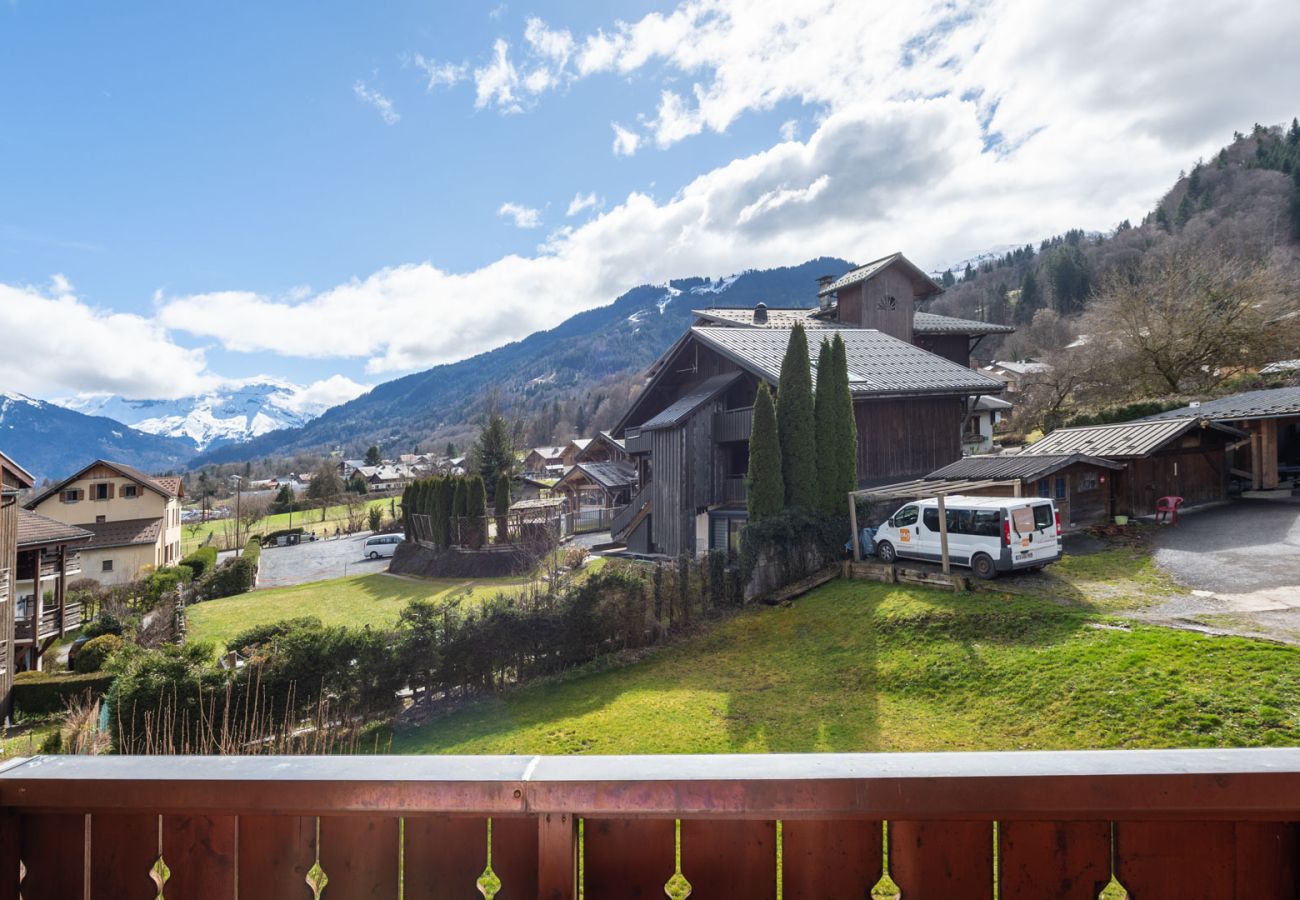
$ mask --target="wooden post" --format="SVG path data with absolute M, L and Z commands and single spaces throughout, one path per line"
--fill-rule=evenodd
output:
M 1250 447 L 1252 482 L 1252 490 L 1260 490 L 1262 486 L 1262 465 L 1261 436 L 1259 430 L 1252 430 L 1250 437 Z
M 861 562 L 861 550 L 859 538 L 859 532 L 856 511 L 856 497 L 853 492 L 849 492 L 848 496 L 850 520 L 852 535 L 853 557 L 855 562 Z
M 939 493 L 937 499 L 942 565 L 944 575 L 950 574 L 950 564 L 948 544 L 948 534 L 946 522 L 945 494 Z
M 20 839 L 22 832 L 18 814 L 11 810 L 0 810 L 0 900 L 19 900 Z
M 1277 419 L 1264 419 L 1259 421 L 1260 433 L 1260 466 L 1262 489 L 1271 490 L 1278 488 L 1279 483 Z
M 538 900 L 572 900 L 577 897 L 577 833 L 576 820 L 569 813 L 547 813 L 538 817 Z

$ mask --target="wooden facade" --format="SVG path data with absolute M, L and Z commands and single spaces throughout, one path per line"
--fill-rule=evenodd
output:
M 889 267 L 870 278 L 838 292 L 838 321 L 846 326 L 876 329 L 906 342 L 913 343 L 913 322 L 914 304 L 918 290 L 916 283 L 900 267 Z
M 854 410 L 858 433 L 858 469 L 860 478 L 876 483 L 919 477 L 961 457 L 961 428 L 965 413 L 962 397 L 938 397 L 932 398 L 887 399 L 854 402 Z
M 32 477 L 19 466 L 0 453 L 0 724 L 11 715 L 13 678 L 16 668 L 15 629 L 15 582 L 17 565 L 18 491 L 32 486 Z
M 1224 500 L 1228 494 L 1227 446 L 1232 440 L 1219 432 L 1207 431 L 1185 435 L 1175 446 L 1166 448 L 1145 458 L 1127 460 L 1127 469 L 1119 474 L 1116 495 L 1116 513 L 1124 515 L 1141 516 L 1154 514 L 1158 499 L 1167 496 L 1181 496 L 1187 506 Z
M 970 356 L 971 338 L 964 334 L 921 334 L 917 333 L 914 342 L 917 346 L 957 364 L 965 366 L 970 366 Z

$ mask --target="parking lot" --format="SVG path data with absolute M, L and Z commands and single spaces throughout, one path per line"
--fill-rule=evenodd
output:
M 370 531 L 354 535 L 323 539 L 294 546 L 268 547 L 263 550 L 258 584 L 259 588 L 288 586 L 352 575 L 386 571 L 389 559 L 369 560 L 363 554 L 363 544 Z

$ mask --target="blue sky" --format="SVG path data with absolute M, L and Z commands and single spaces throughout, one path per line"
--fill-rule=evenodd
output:
M 340 3 L 113 4 L 12 0 L 0 10 L 0 312 L 38 359 L 0 364 L 0 387 L 46 397 L 111 391 L 132 396 L 171 396 L 262 373 L 311 384 L 342 399 L 367 385 L 516 339 L 645 281 L 793 263 L 823 253 L 863 259 L 900 248 L 926 267 L 1068 227 L 1104 228 L 1145 211 L 1178 171 L 1255 121 L 1278 122 L 1295 114 L 1297 10 L 1281 2 L 1233 4 L 1231 32 L 1208 34 L 1193 23 L 1219 17 L 1218 5 L 1096 3 L 1081 13 L 1030 0 L 962 4 L 692 0 L 682 3 Z M 58 341 L 48 335 L 51 316 L 63 325 Z

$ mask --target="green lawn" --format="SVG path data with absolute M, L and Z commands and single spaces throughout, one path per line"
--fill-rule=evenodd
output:
M 221 650 L 230 637 L 249 627 L 302 616 L 317 616 L 324 624 L 381 627 L 395 622 L 402 608 L 414 599 L 465 597 L 465 602 L 474 602 L 502 590 L 521 590 L 525 582 L 519 578 L 410 580 L 383 574 L 368 574 L 312 583 L 291 587 L 262 590 L 193 605 L 187 609 L 189 641 L 212 641 Z
M 316 509 L 271 515 L 259 521 L 252 529 L 252 533 L 266 533 L 291 527 L 302 527 L 309 530 L 333 532 L 335 526 L 345 526 L 347 519 L 347 506 L 341 505 L 326 507 L 323 523 L 321 509 Z M 210 534 L 215 534 L 214 540 L 219 544 L 228 529 L 233 534 L 234 524 L 229 518 L 202 524 L 186 524 L 182 530 L 182 553 L 187 554 L 203 544 Z M 383 497 L 367 501 L 366 508 L 377 506 L 383 511 L 386 521 L 389 517 L 390 505 L 394 498 Z
M 524 688 L 433 720 L 417 729 L 400 731 L 393 750 L 408 753 L 628 753 L 973 750 L 1218 746 L 1300 743 L 1300 649 L 1238 638 L 1219 638 L 1152 626 L 1128 625 L 1077 596 L 1043 599 L 980 593 L 963 595 L 865 582 L 836 581 L 783 608 L 753 608 L 636 664 Z M 1079 567 L 1097 569 L 1127 561 L 1116 558 Z

